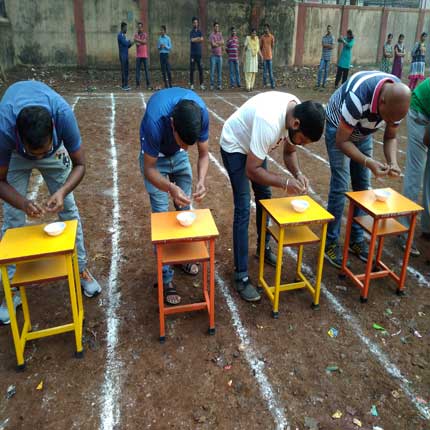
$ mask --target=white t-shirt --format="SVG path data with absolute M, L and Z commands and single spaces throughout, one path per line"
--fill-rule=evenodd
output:
M 268 154 L 271 146 L 275 144 L 281 139 L 288 136 L 288 134 L 285 124 L 287 108 L 290 102 L 299 104 L 300 100 L 292 94 L 274 91 L 259 94 L 253 97 L 246 102 L 232 115 L 228 118 L 223 127 L 220 140 L 220 145 L 225 152 L 232 153 L 238 152 L 244 154 L 251 152 L 260 159 L 264 160 Z

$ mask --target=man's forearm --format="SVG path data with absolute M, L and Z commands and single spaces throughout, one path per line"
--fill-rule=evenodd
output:
M 20 210 L 24 210 L 24 204 L 27 199 L 23 196 L 13 187 L 6 181 L 0 181 L 0 199 L 4 201 L 10 205 Z
M 208 154 L 204 154 L 203 156 L 199 156 L 198 163 L 198 182 L 204 182 L 207 174 L 209 163 L 209 158 Z
M 395 138 L 391 138 L 389 139 L 385 139 L 384 142 L 383 148 L 385 157 L 389 165 L 390 164 L 397 164 L 397 139 Z
M 77 165 L 72 168 L 72 169 L 66 181 L 61 188 L 62 191 L 65 197 L 67 195 L 71 192 L 77 187 L 82 180 L 85 174 L 85 166 L 83 165 Z

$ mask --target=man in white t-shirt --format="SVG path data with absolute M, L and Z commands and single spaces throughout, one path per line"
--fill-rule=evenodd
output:
M 250 281 L 248 274 L 248 229 L 250 210 L 250 194 L 249 179 L 251 181 L 257 207 L 256 221 L 258 237 L 260 236 L 262 212 L 259 200 L 271 198 L 271 186 L 281 188 L 288 194 L 301 194 L 307 192 L 309 181 L 300 169 L 296 152 L 296 145 L 303 145 L 320 140 L 324 128 L 325 114 L 321 104 L 310 101 L 301 103 L 295 96 L 287 93 L 271 91 L 256 95 L 243 104 L 224 124 L 220 140 L 222 160 L 230 178 L 233 191 L 234 205 L 233 242 L 235 272 L 234 276 L 235 286 L 241 297 L 247 301 L 259 301 L 260 295 Z M 293 178 L 279 175 L 267 171 L 267 157 L 270 152 L 282 143 L 285 167 L 292 173 Z M 265 259 L 268 264 L 276 266 L 276 257 L 267 244 L 271 236 L 267 235 Z M 259 238 L 257 239 L 257 257 L 259 252 Z

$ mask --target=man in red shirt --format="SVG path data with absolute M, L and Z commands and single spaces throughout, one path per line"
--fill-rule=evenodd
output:
M 275 39 L 271 33 L 269 24 L 264 24 L 264 33 L 260 39 L 260 50 L 262 54 L 263 60 L 263 84 L 266 88 L 267 80 L 267 74 L 269 74 L 270 82 L 272 90 L 275 88 L 275 84 L 273 75 L 272 58 Z
M 150 78 L 148 66 L 148 55 L 147 34 L 143 30 L 143 25 L 140 21 L 138 24 L 138 32 L 134 36 L 134 41 L 136 44 L 136 87 L 140 88 L 140 80 L 141 66 L 143 62 L 145 72 L 146 86 L 148 90 L 152 90 L 150 83 Z

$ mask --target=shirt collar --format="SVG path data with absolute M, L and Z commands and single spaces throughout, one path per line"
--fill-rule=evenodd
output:
M 378 83 L 374 91 L 372 99 L 370 108 L 370 112 L 373 113 L 377 114 L 378 112 L 378 103 L 380 95 L 381 90 L 383 85 L 388 82 L 394 83 L 394 81 L 390 78 L 385 78 L 378 82 Z

